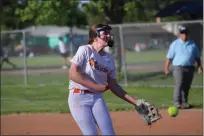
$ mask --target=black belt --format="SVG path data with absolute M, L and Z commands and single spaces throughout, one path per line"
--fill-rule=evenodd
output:
M 88 90 L 86 90 L 74 89 L 73 93 L 94 93 Z
M 194 66 L 176 66 L 174 67 L 186 68 L 194 68 Z

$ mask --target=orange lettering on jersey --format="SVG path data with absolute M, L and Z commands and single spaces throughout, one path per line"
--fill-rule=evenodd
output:
M 102 66 L 100 66 L 94 58 L 91 58 L 89 61 L 90 66 L 91 66 L 95 68 L 100 71 L 105 72 L 103 73 L 108 73 L 108 69 Z
M 96 64 L 94 59 L 92 57 L 89 61 L 89 63 L 91 66 L 95 66 Z

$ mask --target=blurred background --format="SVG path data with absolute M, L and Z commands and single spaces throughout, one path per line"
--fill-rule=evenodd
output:
M 179 26 L 186 25 L 189 27 L 191 39 L 195 41 L 203 57 L 203 0 L 111 0 L 59 0 L 55 1 L 47 0 L 1 0 L 2 9 L 1 12 L 1 48 L 5 48 L 10 61 L 16 66 L 14 67 L 4 62 L 1 68 L 1 85 L 45 85 L 54 84 L 61 85 L 68 84 L 68 70 L 62 69 L 63 61 L 59 51 L 58 38 L 62 37 L 64 43 L 69 53 L 69 57 L 73 57 L 79 46 L 84 45 L 88 43 L 88 26 L 97 23 L 102 23 L 111 25 L 113 29 L 112 32 L 115 44 L 113 48 L 105 48 L 109 52 L 116 58 L 117 74 L 117 79 L 121 85 L 130 86 L 172 87 L 174 85 L 172 75 L 164 76 L 164 64 L 167 51 L 171 42 L 177 38 Z M 203 76 L 196 73 L 193 82 L 192 87 L 203 88 Z

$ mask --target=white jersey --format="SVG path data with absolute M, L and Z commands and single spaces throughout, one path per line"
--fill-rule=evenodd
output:
M 58 46 L 59 44 L 59 49 L 60 53 L 66 53 L 66 48 L 64 43 L 62 42 L 64 41 L 59 40 Z
M 105 52 L 103 56 L 100 55 L 97 51 L 93 49 L 91 45 L 83 45 L 85 46 L 80 46 L 78 50 L 73 58 L 71 62 L 76 64 L 80 66 L 80 69 L 83 75 L 84 75 L 89 79 L 93 81 L 98 84 L 107 84 L 107 80 L 108 76 L 109 76 L 114 79 L 116 78 L 115 63 L 113 56 Z M 70 79 L 69 88 L 70 90 L 76 88 L 83 90 L 89 90 L 95 92 L 97 91 L 77 83 L 71 80 Z

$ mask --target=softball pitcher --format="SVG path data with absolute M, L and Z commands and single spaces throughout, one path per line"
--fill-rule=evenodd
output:
M 69 104 L 70 111 L 74 119 L 78 125 L 84 135 L 98 135 L 97 126 L 103 135 L 115 135 L 115 133 L 110 115 L 109 114 L 107 107 L 102 96 L 102 93 L 108 90 L 110 90 L 117 96 L 134 105 L 136 105 L 136 100 L 125 92 L 118 84 L 116 80 L 116 75 L 114 58 L 109 54 L 102 50 L 107 46 L 113 46 L 113 40 L 110 34 L 112 28 L 107 25 L 97 24 L 91 26 L 89 30 L 89 44 L 80 47 L 71 61 L 71 65 L 69 71 L 69 76 L 70 80 L 69 89 L 68 106 Z

